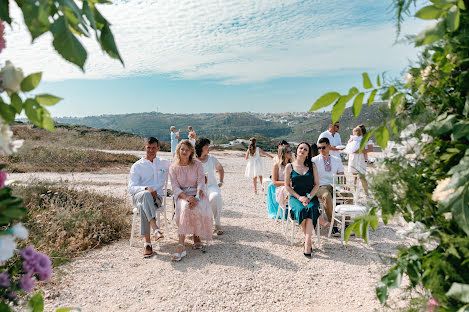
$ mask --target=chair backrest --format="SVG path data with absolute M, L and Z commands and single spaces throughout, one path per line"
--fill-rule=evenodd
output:
M 351 174 L 333 174 L 333 204 L 335 208 L 337 200 L 342 201 L 349 201 L 352 199 L 354 204 L 356 204 L 361 190 L 361 184 L 359 176 Z

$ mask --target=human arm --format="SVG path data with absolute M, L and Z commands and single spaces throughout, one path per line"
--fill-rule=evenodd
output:
M 283 186 L 285 185 L 285 181 L 283 181 L 279 180 L 279 167 L 278 163 L 274 163 L 272 171 L 272 182 L 275 187 Z
M 309 203 L 309 199 L 305 196 L 301 196 L 297 193 L 295 191 L 291 186 L 291 178 L 292 166 L 291 164 L 287 164 L 285 168 L 285 188 L 291 195 L 297 199 L 305 206 Z
M 197 202 L 197 200 L 192 196 L 190 196 L 186 194 L 182 191 L 181 187 L 178 181 L 177 172 L 177 166 L 171 166 L 169 170 L 169 173 L 174 196 L 177 199 L 181 199 L 185 200 L 189 202 L 189 208 L 192 208 L 196 206 Z
M 248 160 L 249 158 L 249 147 L 248 150 L 246 152 L 245 159 Z
M 315 163 L 312 163 L 313 167 L 313 172 L 314 182 L 315 182 L 313 187 L 309 194 L 312 199 L 315 196 L 319 189 L 320 188 L 319 179 L 318 171 L 316 167 Z
M 128 194 L 129 192 L 132 196 L 133 195 L 139 192 L 144 191 L 146 186 L 142 186 L 140 180 L 141 182 L 140 176 L 138 173 L 138 169 L 135 163 L 131 168 L 129 177 L 128 190 Z
M 261 154 L 267 157 L 273 158 L 273 156 L 263 151 L 263 150 L 259 148 L 259 150 L 260 154 Z
M 223 166 L 219 163 L 217 159 L 214 157 L 216 171 L 218 172 L 219 176 L 219 181 L 218 186 L 221 187 L 223 186 L 224 182 L 224 170 Z
M 200 161 L 196 160 L 194 166 L 196 166 L 197 182 L 197 192 L 200 197 L 204 196 L 204 191 L 206 183 L 205 176 L 202 163 Z

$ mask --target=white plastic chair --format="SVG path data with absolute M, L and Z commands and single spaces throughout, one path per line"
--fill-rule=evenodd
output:
M 173 199 L 173 205 L 174 203 L 174 199 L 172 195 L 168 197 L 167 189 L 168 191 L 168 179 L 169 175 L 167 175 L 166 178 L 163 190 L 163 200 L 162 205 L 160 209 L 156 210 L 156 219 L 158 227 L 161 228 L 161 218 L 160 216 L 162 212 L 163 214 L 163 218 L 166 232 L 168 232 L 168 222 L 167 218 L 166 211 L 167 198 Z M 134 237 L 135 227 L 136 222 L 139 212 L 137 207 L 133 207 L 133 215 L 131 231 L 130 242 L 130 246 L 132 246 Z
M 338 175 L 334 174 L 333 177 L 333 207 L 331 225 L 328 236 L 330 237 L 331 235 L 334 222 L 337 222 L 341 224 L 341 244 L 344 245 L 344 235 L 346 223 L 351 224 L 354 217 L 367 214 L 368 209 L 364 206 L 359 204 L 358 201 L 362 189 L 360 180 L 357 175 L 349 174 Z M 346 203 L 351 201 L 353 203 Z

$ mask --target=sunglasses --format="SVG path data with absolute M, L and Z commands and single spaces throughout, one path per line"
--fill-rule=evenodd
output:
M 291 154 L 293 152 L 291 150 L 286 152 L 287 154 Z
M 321 146 L 317 148 L 320 150 L 325 150 L 326 148 L 326 146 Z

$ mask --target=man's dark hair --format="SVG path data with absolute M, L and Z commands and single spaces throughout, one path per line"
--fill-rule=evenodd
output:
M 156 138 L 151 136 L 144 139 L 144 144 L 147 145 L 153 144 L 156 143 L 158 147 L 159 146 L 160 146 L 159 140 Z
M 195 150 L 197 157 L 200 157 L 202 153 L 202 148 L 205 146 L 210 144 L 212 142 L 207 138 L 203 137 L 199 137 L 196 141 L 195 146 Z
M 323 143 L 327 143 L 325 144 L 330 145 L 330 142 L 328 138 L 322 137 L 324 138 L 321 138 L 318 142 L 318 144 Z
M 281 145 L 285 145 L 289 146 L 289 144 L 286 140 L 282 140 L 278 142 L 277 147 L 277 148 L 281 146 Z

